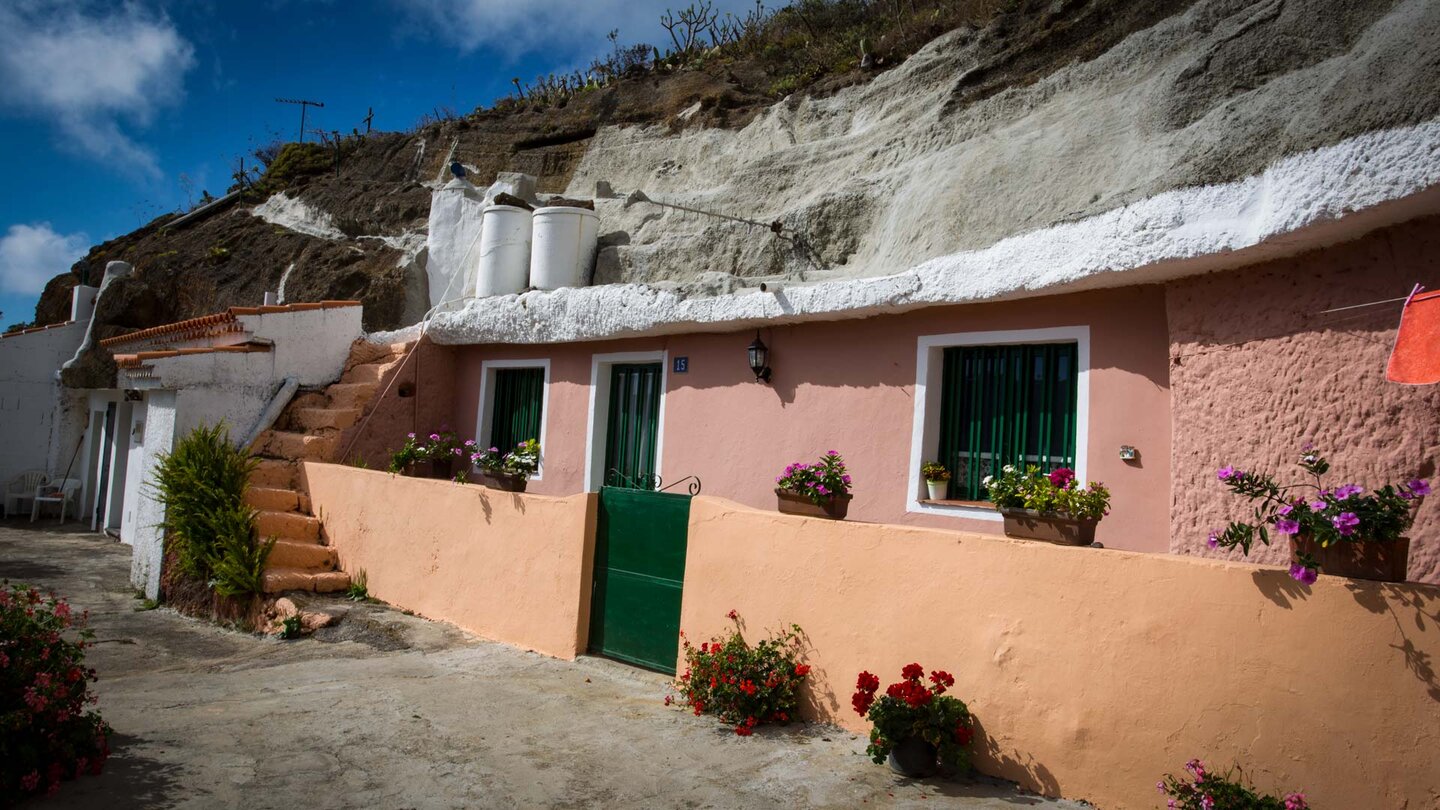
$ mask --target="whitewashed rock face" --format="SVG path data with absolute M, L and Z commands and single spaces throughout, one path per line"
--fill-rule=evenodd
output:
M 740 130 L 696 130 L 674 135 L 665 127 L 606 127 L 596 135 L 566 194 L 586 198 L 603 182 L 617 194 L 597 201 L 601 238 L 593 288 L 497 297 L 439 316 L 430 333 L 443 342 L 552 342 L 744 326 L 747 322 L 844 317 L 927 305 L 1039 294 L 1067 288 L 1124 284 L 1242 264 L 1263 256 L 1226 258 L 1233 250 L 1297 250 L 1352 234 L 1340 228 L 1319 236 L 1306 230 L 1440 185 L 1440 78 L 1429 66 L 1440 62 L 1440 2 L 1364 2 L 1345 14 L 1322 14 L 1335 0 L 1292 4 L 1202 1 L 1087 62 L 1076 63 L 1029 85 L 970 101 L 960 89 L 966 72 L 980 68 L 987 32 L 953 31 L 871 82 L 824 98 L 786 99 Z M 662 206 L 632 196 L 637 190 L 650 199 L 785 227 L 782 232 Z

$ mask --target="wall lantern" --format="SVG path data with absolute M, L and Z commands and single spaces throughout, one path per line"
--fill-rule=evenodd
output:
M 756 338 L 747 348 L 747 356 L 750 369 L 755 375 L 755 381 L 769 383 L 771 375 L 771 370 L 768 364 L 768 348 L 761 339 L 757 330 Z

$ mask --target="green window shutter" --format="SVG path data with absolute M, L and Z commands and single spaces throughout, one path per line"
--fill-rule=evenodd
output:
M 490 445 L 504 452 L 514 449 L 521 442 L 532 439 L 539 440 L 542 415 L 544 372 L 543 368 L 496 369 L 495 377 L 490 438 Z
M 1078 359 L 1077 344 L 1055 344 L 951 347 L 943 351 L 939 460 L 951 470 L 949 498 L 980 501 L 989 499 L 982 481 L 987 475 L 997 475 L 1006 463 L 1022 468 L 1031 463 L 1046 471 L 1061 467 L 1074 467 L 1076 454 Z

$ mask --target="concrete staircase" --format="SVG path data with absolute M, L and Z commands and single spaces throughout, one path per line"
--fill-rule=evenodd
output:
M 322 390 L 302 392 L 295 397 L 271 429 L 258 436 L 250 451 L 261 459 L 244 498 L 258 512 L 257 525 L 260 537 L 277 539 L 264 571 L 264 591 L 271 594 L 288 591 L 339 592 L 350 585 L 349 575 L 339 570 L 336 551 L 325 543 L 322 521 L 314 516 L 300 476 L 300 461 L 336 461 L 344 431 L 359 423 L 372 400 L 380 393 L 381 382 L 402 362 L 410 344 L 383 346 L 357 342 L 352 348 L 342 379 Z

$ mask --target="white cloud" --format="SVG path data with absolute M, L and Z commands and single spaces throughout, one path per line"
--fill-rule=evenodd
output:
M 90 7 L 50 0 L 25 0 L 0 6 L 0 104 L 54 121 L 61 147 L 107 162 L 124 171 L 153 178 L 160 176 L 156 157 L 121 128 L 121 120 L 144 126 L 159 108 L 178 102 L 183 96 L 183 76 L 195 64 L 194 50 L 167 18 L 150 15 L 135 5 Z
M 667 9 L 686 7 L 691 0 L 551 0 L 529 3 L 506 0 L 392 0 L 410 15 L 412 25 L 428 35 L 465 53 L 481 48 L 497 51 L 512 60 L 529 53 L 551 57 L 557 67 L 593 57 L 609 48 L 605 34 L 617 28 L 621 44 L 647 43 L 665 48 L 671 40 L 658 21 Z M 754 0 L 714 0 L 715 9 L 741 16 L 755 8 Z M 772 0 L 766 8 L 782 4 Z
M 51 278 L 70 269 L 88 251 L 89 239 L 85 233 L 61 234 L 56 232 L 47 221 L 33 225 L 19 224 L 12 225 L 0 240 L 0 292 L 28 295 L 39 294 Z

